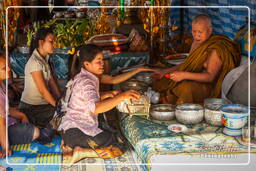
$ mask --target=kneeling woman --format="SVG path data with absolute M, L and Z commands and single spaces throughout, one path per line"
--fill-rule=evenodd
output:
M 71 90 L 71 94 L 67 108 L 67 113 L 62 119 L 59 129 L 62 130 L 62 136 L 65 145 L 73 149 L 76 147 L 89 148 L 93 146 L 93 148 L 105 147 L 110 145 L 114 143 L 115 139 L 114 134 L 110 132 L 105 130 L 101 130 L 98 126 L 98 114 L 111 110 L 113 108 L 124 99 L 139 99 L 140 95 L 137 91 L 131 90 L 119 94 L 113 93 L 108 96 L 104 97 L 111 97 L 106 99 L 100 97 L 99 88 L 99 80 L 98 76 L 102 74 L 104 70 L 104 66 L 102 50 L 101 48 L 97 46 L 92 44 L 88 44 L 81 47 L 77 53 L 77 59 L 79 62 L 81 70 L 79 74 L 74 77 L 74 81 Z
M 48 61 L 50 53 L 51 55 L 54 51 L 54 36 L 51 30 L 42 28 L 38 30 L 35 37 L 32 42 L 30 47 L 30 51 L 31 55 L 25 67 L 25 77 L 24 90 L 22 94 L 21 101 L 19 107 L 20 110 L 26 114 L 30 122 L 36 126 L 42 128 L 46 127 L 49 123 L 49 122 L 53 117 L 55 110 L 56 101 L 60 96 L 60 92 L 54 76 L 51 70 Z

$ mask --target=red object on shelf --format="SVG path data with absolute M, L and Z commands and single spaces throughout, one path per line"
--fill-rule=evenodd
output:
M 168 73 L 169 74 L 165 74 L 165 78 L 169 79 L 170 78 L 170 74 Z

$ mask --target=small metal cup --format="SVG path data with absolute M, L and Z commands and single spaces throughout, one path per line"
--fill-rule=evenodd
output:
M 242 130 L 242 141 L 247 142 L 248 142 L 252 139 L 253 135 L 253 127 L 248 127 L 247 125 L 243 127 Z

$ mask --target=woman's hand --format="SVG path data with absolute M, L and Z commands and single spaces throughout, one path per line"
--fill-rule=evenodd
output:
M 136 100 L 140 99 L 141 95 L 138 91 L 134 90 L 129 90 L 127 91 L 126 91 L 120 94 L 120 96 L 124 99 L 138 99 Z
M 6 149 L 2 149 L 1 151 L 0 149 L 0 158 L 4 158 L 6 156 L 6 152 L 7 150 Z M 7 154 L 9 157 L 12 153 L 12 152 L 9 146 Z
M 21 122 L 24 123 L 29 123 L 29 121 L 26 115 L 24 114 L 25 115 L 21 118 Z
M 141 97 L 140 93 L 134 90 L 128 90 L 128 91 L 121 93 L 117 95 L 113 98 L 110 98 L 103 100 L 100 101 L 95 103 L 96 104 L 96 108 L 94 112 L 96 114 L 102 113 L 110 110 L 120 103 L 122 100 L 129 99 L 139 99 Z M 116 93 L 118 92 L 113 92 Z
M 115 90 L 111 92 L 113 96 L 114 95 L 115 96 L 119 94 L 120 92 L 116 90 Z

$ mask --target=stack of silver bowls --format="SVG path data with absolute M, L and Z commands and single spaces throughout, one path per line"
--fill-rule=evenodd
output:
M 219 98 L 208 98 L 204 100 L 204 105 L 205 111 L 204 113 L 206 122 L 214 126 L 222 126 L 222 124 L 221 120 L 222 114 L 220 110 L 220 108 L 222 105 L 229 104 L 227 100 Z

